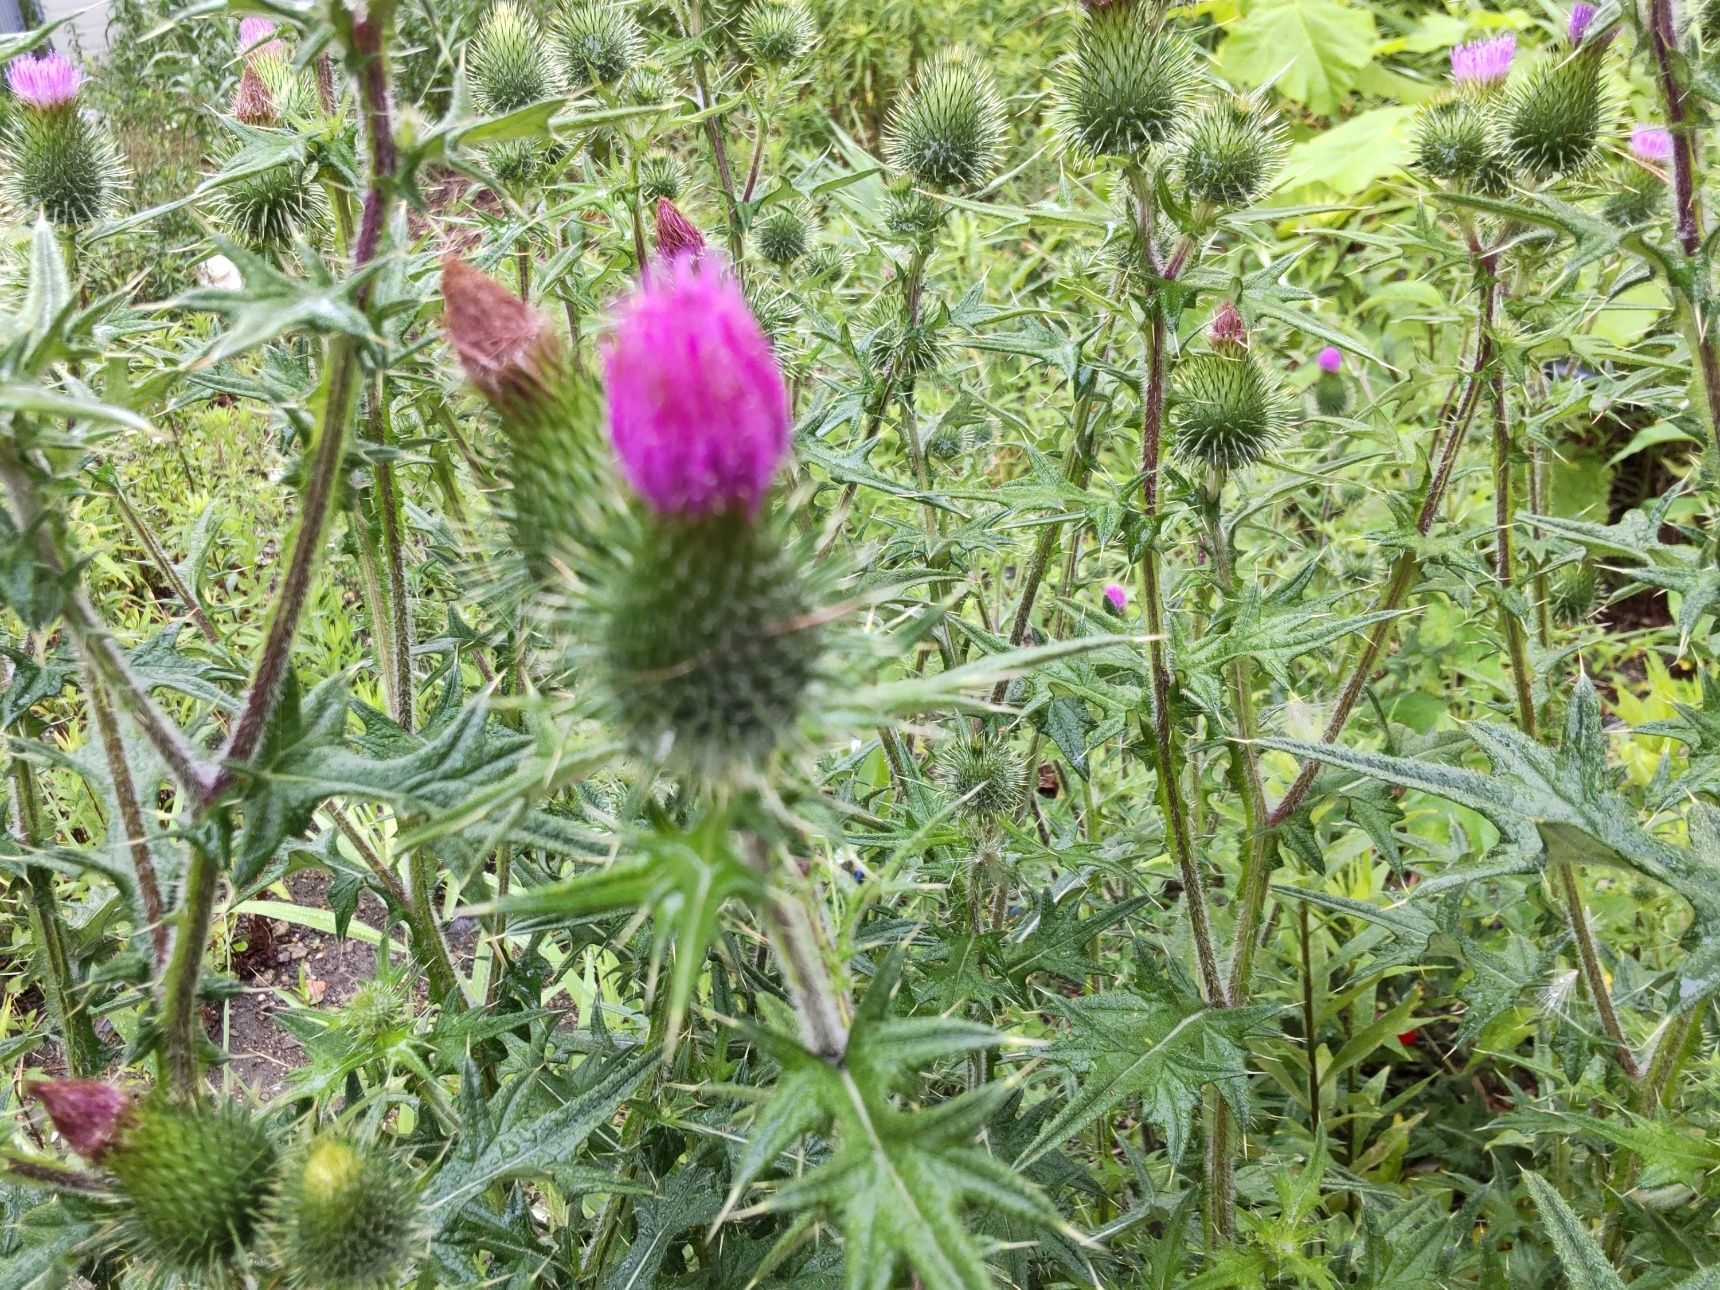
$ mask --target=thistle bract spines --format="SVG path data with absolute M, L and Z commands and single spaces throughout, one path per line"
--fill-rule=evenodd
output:
M 1086 156 L 1136 159 L 1174 136 L 1190 110 L 1194 81 L 1193 62 L 1183 42 L 1156 25 L 1149 5 L 1129 4 L 1089 9 L 1074 55 L 1060 74 L 1061 127 L 1070 144 Z
M 810 221 L 804 208 L 798 202 L 783 202 L 766 209 L 752 229 L 754 241 L 760 255 L 766 262 L 779 267 L 785 267 L 806 255 L 812 232 Z
M 751 61 L 765 68 L 783 68 L 793 65 L 806 55 L 816 38 L 816 29 L 809 10 L 801 0 L 756 0 L 744 13 L 741 20 L 740 37 L 741 47 Z
M 259 1229 L 265 1207 L 275 1187 L 276 1149 L 264 1127 L 243 1109 L 233 1104 L 178 1106 L 154 1100 L 138 1105 L 101 1163 L 117 1177 L 122 1200 L 121 1240 L 134 1254 L 163 1273 L 191 1279 L 211 1274 L 241 1258 Z
M 1554 620 L 1562 626 L 1575 627 L 1588 620 L 1594 613 L 1598 603 L 1599 584 L 1595 567 L 1586 561 L 1567 568 L 1556 577 L 1548 593 L 1549 610 Z
M 1283 155 L 1285 136 L 1276 116 L 1268 107 L 1247 99 L 1227 96 L 1204 108 L 1190 128 L 1180 161 L 1181 182 L 1190 197 L 1217 207 L 1236 208 L 1247 206 L 1264 194 Z
M 1466 181 L 1481 173 L 1491 157 L 1491 145 L 1485 120 L 1473 102 L 1465 98 L 1450 98 L 1428 105 L 1418 114 L 1414 141 L 1416 165 L 1431 178 L 1448 181 Z
M 884 229 L 893 239 L 910 244 L 926 243 L 942 228 L 945 218 L 945 207 L 934 198 L 916 188 L 911 178 L 901 178 L 892 182 L 887 190 L 883 214 Z
M 633 67 L 639 58 L 643 40 L 639 27 L 630 9 L 615 0 L 578 0 L 561 11 L 555 23 L 555 37 L 568 86 L 576 91 L 619 82 Z
M 680 199 L 686 186 L 681 166 L 673 157 L 665 153 L 657 152 L 646 155 L 639 163 L 638 182 L 641 202 L 654 207 L 659 200 L 676 201 Z
M 1598 142 L 1611 109 L 1602 80 L 1605 45 L 1588 44 L 1558 59 L 1541 63 L 1522 84 L 1511 90 L 1505 104 L 1501 132 L 1503 150 L 1513 161 L 1538 179 L 1572 176 L 1588 167 L 1598 154 Z
M 312 1290 L 379 1290 L 396 1285 L 420 1236 L 419 1207 L 408 1174 L 387 1155 L 338 1136 L 324 1135 L 312 1140 L 284 1183 L 270 1219 L 278 1261 L 292 1284 Z
M 1228 346 L 1221 350 L 1196 354 L 1184 359 L 1173 372 L 1171 417 L 1174 434 L 1173 449 L 1181 460 L 1216 470 L 1238 470 L 1260 460 L 1277 441 L 1287 420 L 1282 396 L 1273 378 L 1246 349 Z
M 937 769 L 949 795 L 959 803 L 958 811 L 972 819 L 988 819 L 1011 814 L 1021 805 L 1025 773 L 1025 761 L 1007 742 L 990 735 L 962 735 L 946 740 L 937 753 Z
M 1003 110 L 988 72 L 960 53 L 940 54 L 920 72 L 891 117 L 885 151 L 892 167 L 928 189 L 969 192 L 983 185 L 994 173 L 1001 151 L 1004 128 Z
M 488 13 L 473 42 L 470 65 L 473 90 L 483 111 L 497 116 L 551 97 L 555 89 L 550 61 L 539 33 L 510 0 L 502 0 Z
M 315 181 L 315 168 L 297 163 L 287 163 L 245 176 L 221 186 L 216 197 L 219 217 L 236 241 L 255 251 L 276 252 L 289 248 L 295 237 L 321 226 L 328 207 L 321 188 Z
M 847 275 L 850 267 L 848 255 L 838 246 L 826 244 L 814 247 L 808 254 L 804 267 L 806 281 L 821 285 L 832 286 L 839 284 Z
M 624 545 L 613 576 L 598 595 L 607 707 L 637 752 L 706 779 L 719 779 L 760 764 L 797 721 L 822 648 L 822 632 L 813 620 L 814 598 L 784 534 L 773 524 L 736 511 L 699 518 L 649 517 Z

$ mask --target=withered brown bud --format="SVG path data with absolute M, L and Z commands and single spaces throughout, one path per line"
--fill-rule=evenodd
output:
M 255 126 L 272 126 L 278 123 L 278 113 L 272 97 L 265 83 L 248 64 L 243 72 L 233 100 L 231 113 L 234 118 L 244 124 Z
M 451 252 L 442 259 L 442 286 L 445 330 L 469 380 L 491 401 L 504 404 L 532 398 L 543 390 L 561 361 L 561 346 L 548 320 L 494 279 L 478 270 Z
M 655 229 L 658 258 L 669 260 L 685 255 L 700 255 L 706 248 L 706 241 L 699 229 L 667 198 L 659 198 L 656 210 Z
M 113 1145 L 131 1110 L 132 1100 L 127 1093 L 100 1080 L 88 1079 L 59 1079 L 30 1082 L 25 1090 L 42 1103 L 55 1128 L 71 1149 L 91 1162 L 99 1162 Z

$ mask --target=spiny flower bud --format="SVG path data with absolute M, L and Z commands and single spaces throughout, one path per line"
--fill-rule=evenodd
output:
M 1497 37 L 1457 46 L 1451 52 L 1452 75 L 1455 82 L 1462 87 L 1485 90 L 1495 87 L 1505 80 L 1512 66 L 1516 49 L 1516 36 L 1512 33 L 1506 33 Z
M 912 179 L 894 180 L 888 187 L 883 214 L 884 228 L 891 237 L 904 243 L 919 244 L 927 242 L 942 228 L 946 211 L 938 201 L 916 188 Z
M 640 199 L 650 205 L 665 199 L 671 202 L 679 199 L 684 189 L 684 177 L 679 163 L 666 153 L 652 153 L 640 160 L 638 182 Z
M 642 35 L 630 8 L 616 0 L 577 0 L 561 12 L 555 24 L 555 37 L 568 87 L 575 92 L 619 82 L 637 62 L 642 44 Z
M 797 202 L 786 202 L 770 207 L 753 227 L 752 234 L 760 256 L 767 262 L 778 267 L 784 267 L 799 259 L 806 253 L 812 230 L 806 212 Z
M 1213 470 L 1236 470 L 1263 458 L 1277 440 L 1287 419 L 1285 402 L 1275 380 L 1248 351 L 1240 317 L 1228 303 L 1221 307 L 1209 328 L 1210 352 L 1189 356 L 1174 370 L 1171 383 L 1174 450 L 1181 459 Z
M 1120 583 L 1107 583 L 1103 589 L 1103 596 L 1109 612 L 1115 615 L 1120 616 L 1127 611 L 1129 600 L 1129 595 L 1126 589 Z
M 1319 412 L 1326 416 L 1340 416 L 1348 409 L 1350 395 L 1348 385 L 1341 374 L 1343 361 L 1341 352 L 1334 346 L 1326 346 L 1318 356 L 1316 361 L 1321 374 L 1314 384 L 1315 403 Z
M 1012 814 L 1021 804 L 1025 774 L 1025 761 L 1006 741 L 989 736 L 958 736 L 948 740 L 940 747 L 937 758 L 937 770 L 950 796 L 958 801 L 960 813 L 972 819 L 988 819 Z
M 615 329 L 603 356 L 611 438 L 622 473 L 654 512 L 691 517 L 737 511 L 753 513 L 789 450 L 791 422 L 786 391 L 768 342 L 728 269 L 715 259 L 679 257 L 657 271 L 619 309 Z
M 480 108 L 490 115 L 502 115 L 554 96 L 555 87 L 549 57 L 535 24 L 528 21 L 510 0 L 502 0 L 488 13 L 473 42 L 470 62 L 472 85 Z
M 94 1163 L 99 1163 L 113 1144 L 131 1109 L 132 1100 L 125 1092 L 98 1079 L 55 1079 L 28 1083 L 25 1091 L 42 1103 L 57 1131 L 73 1151 Z
M 0 164 L 10 202 L 17 213 L 31 218 L 39 211 L 54 224 L 80 227 L 106 214 L 125 179 L 122 164 L 105 132 L 77 108 L 77 96 L 83 80 L 81 71 L 56 52 L 41 58 L 18 58 L 8 65 L 6 80 L 19 105 L 7 128 Z
M 1416 165 L 1430 177 L 1446 181 L 1463 181 L 1473 179 L 1487 167 L 1491 154 L 1491 146 L 1486 122 L 1471 102 L 1462 98 L 1452 98 L 1430 104 L 1418 114 L 1415 136 Z
M 1594 565 L 1585 562 L 1567 568 L 1555 579 L 1549 591 L 1549 610 L 1555 621 L 1565 627 L 1575 627 L 1588 620 L 1596 609 L 1598 598 L 1598 579 Z
M 1549 59 L 1536 67 L 1532 75 L 1512 92 L 1507 100 L 1502 130 L 1504 147 L 1511 160 L 1539 179 L 1569 176 L 1586 168 L 1597 156 L 1598 142 L 1611 108 L 1602 81 L 1605 44 L 1591 41 L 1561 59 Z
M 1181 182 L 1191 198 L 1217 207 L 1236 208 L 1247 206 L 1264 194 L 1285 150 L 1283 131 L 1276 115 L 1263 105 L 1243 98 L 1227 97 L 1212 103 L 1196 118 L 1183 149 L 1180 168 Z
M 804 269 L 805 279 L 809 282 L 826 286 L 839 284 L 847 275 L 849 268 L 849 259 L 841 248 L 833 245 L 822 245 L 812 249 L 808 255 Z
M 1089 10 L 1074 54 L 1059 76 L 1060 125 L 1070 144 L 1086 156 L 1134 159 L 1171 138 L 1189 111 L 1194 81 L 1193 62 L 1183 43 L 1155 25 L 1149 4 L 1113 4 Z
M 397 1285 L 422 1235 L 418 1203 L 409 1176 L 386 1155 L 332 1135 L 314 1139 L 286 1183 L 270 1218 L 279 1261 L 295 1285 L 307 1287 L 339 1287 L 343 1290 L 380 1290 Z
M 247 66 L 242 73 L 232 104 L 231 115 L 242 124 L 263 127 L 275 126 L 279 119 L 273 98 L 266 85 L 253 68 Z
M 658 258 L 665 261 L 672 261 L 684 257 L 699 257 L 706 250 L 706 240 L 700 231 L 668 197 L 660 197 L 657 202 L 655 217 L 655 239 Z
M 215 197 L 218 216 L 234 239 L 255 252 L 278 252 L 290 247 L 295 237 L 321 226 L 327 213 L 327 202 L 320 185 L 316 181 L 314 165 L 289 161 L 263 171 L 251 173 L 221 186 Z
M 741 48 L 756 65 L 769 68 L 783 68 L 798 62 L 809 50 L 817 34 L 810 12 L 800 0 L 756 0 L 742 15 L 740 34 Z
M 1000 154 L 1004 128 L 1003 111 L 989 74 L 964 57 L 949 52 L 937 57 L 923 68 L 891 116 L 885 148 L 892 167 L 928 189 L 970 191 L 983 185 L 994 173 Z
M 243 1109 L 232 1104 L 179 1106 L 152 1099 L 136 1106 L 124 1121 L 113 1144 L 102 1157 L 102 1164 L 117 1178 L 124 1208 L 121 1239 L 134 1255 L 163 1272 L 186 1280 L 215 1278 L 248 1247 L 259 1228 L 275 1179 L 276 1149 L 264 1127 Z

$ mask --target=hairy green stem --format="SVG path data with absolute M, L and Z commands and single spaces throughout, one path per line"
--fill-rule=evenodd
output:
M 195 1100 L 200 1092 L 202 1033 L 199 990 L 204 956 L 212 925 L 223 848 L 211 846 L 208 839 L 192 837 L 180 911 L 171 954 L 163 976 L 161 1002 L 164 1070 L 171 1091 L 182 1100 Z

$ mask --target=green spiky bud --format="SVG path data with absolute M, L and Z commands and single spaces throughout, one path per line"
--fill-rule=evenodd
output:
M 531 184 L 543 175 L 549 163 L 551 155 L 537 140 L 508 140 L 485 149 L 484 156 L 491 172 L 500 183 L 511 188 L 518 188 Z
M 21 216 L 32 219 L 39 210 L 56 226 L 79 227 L 97 221 L 112 210 L 126 182 L 125 170 L 106 131 L 72 102 L 43 109 L 21 104 L 13 111 L 0 152 L 8 203 Z
M 806 212 L 799 203 L 790 201 L 771 206 L 753 226 L 752 235 L 760 256 L 767 262 L 778 267 L 786 267 L 806 254 L 812 231 Z
M 628 74 L 622 86 L 622 97 L 629 104 L 641 107 L 650 107 L 670 103 L 675 97 L 675 87 L 667 75 L 658 67 L 647 65 L 634 66 Z
M 897 382 L 910 382 L 920 374 L 943 366 L 949 354 L 938 311 L 922 308 L 916 318 L 910 315 L 904 303 L 893 293 L 877 303 L 868 314 L 870 333 L 865 342 L 871 370 L 882 378 L 887 374 Z
M 559 13 L 554 28 L 554 38 L 567 84 L 570 90 L 578 91 L 619 82 L 637 63 L 643 42 L 642 34 L 630 9 L 615 0 L 577 0 Z
M 913 180 L 904 178 L 892 182 L 887 191 L 883 214 L 884 228 L 893 239 L 910 244 L 919 244 L 929 241 L 943 227 L 946 209 L 934 198 L 916 188 Z
M 941 423 L 926 438 L 925 447 L 926 455 L 933 460 L 948 461 L 956 459 L 973 447 L 973 437 L 971 427 L 965 425 Z
M 815 247 L 809 252 L 804 267 L 804 276 L 807 281 L 815 284 L 831 286 L 839 284 L 846 276 L 850 268 L 848 256 L 840 247 L 828 244 Z
M 748 283 L 744 293 L 748 306 L 764 332 L 779 360 L 785 360 L 795 338 L 796 328 L 802 316 L 802 308 L 792 296 L 761 281 Z
M 753 63 L 764 68 L 785 68 L 799 61 L 810 49 L 817 34 L 811 13 L 800 0 L 757 0 L 744 13 L 741 20 L 740 41 L 742 49 Z
M 373 1042 L 409 1024 L 411 1019 L 406 990 L 401 981 L 384 977 L 366 981 L 360 984 L 340 1011 L 336 1024 L 343 1033 L 362 1043 Z
M 885 148 L 891 166 L 923 187 L 939 190 L 970 191 L 983 185 L 993 175 L 1000 155 L 1004 131 L 1004 114 L 989 73 L 961 54 L 945 52 L 923 68 L 891 116 Z
M 1666 183 L 1657 173 L 1637 164 L 1626 164 L 1620 168 L 1604 205 L 1604 215 L 1611 223 L 1623 227 L 1633 227 L 1651 221 L 1660 211 L 1666 200 Z
M 1191 127 L 1180 159 L 1180 178 L 1190 198 L 1218 207 L 1233 208 L 1246 207 L 1264 194 L 1285 152 L 1284 133 L 1276 114 L 1262 104 L 1243 98 L 1224 97 L 1203 110 Z
M 773 524 L 731 512 L 690 521 L 659 521 L 639 526 L 625 545 L 616 576 L 607 580 L 599 597 L 604 690 L 612 717 L 639 753 L 707 779 L 762 762 L 797 721 L 822 648 L 822 633 L 813 621 L 814 598 L 786 535 Z
M 469 64 L 474 95 L 480 108 L 489 115 L 502 115 L 554 96 L 555 88 L 551 63 L 537 24 L 528 20 L 510 0 L 502 0 L 490 10 L 473 41 Z
M 138 1105 L 101 1162 L 117 1178 L 122 1199 L 121 1243 L 140 1261 L 179 1278 L 194 1279 L 215 1275 L 242 1255 L 260 1227 L 266 1203 L 274 1190 L 277 1150 L 263 1126 L 244 1109 L 230 1103 L 182 1107 L 152 1100 Z
M 1461 181 L 1473 178 L 1487 165 L 1491 155 L 1491 146 L 1486 123 L 1473 101 L 1466 98 L 1451 98 L 1430 104 L 1418 114 L 1414 141 L 1416 166 L 1432 178 L 1447 181 Z
M 310 1290 L 382 1290 L 397 1285 L 422 1234 L 418 1202 L 408 1174 L 387 1155 L 336 1136 L 320 1136 L 311 1142 L 285 1182 L 270 1219 L 280 1265 L 293 1285 Z
M 1564 627 L 1575 627 L 1585 622 L 1594 614 L 1598 601 L 1599 582 L 1594 566 L 1586 562 L 1565 568 L 1553 582 L 1548 593 L 1549 610 L 1554 620 Z
M 287 163 L 259 172 L 250 173 L 220 187 L 216 195 L 217 213 L 224 227 L 237 242 L 256 252 L 278 252 L 287 249 L 296 237 L 309 235 L 322 226 L 328 207 L 313 164 Z
M 1347 383 L 1340 374 L 1322 373 L 1314 385 L 1315 405 L 1321 415 L 1332 417 L 1341 416 L 1348 410 L 1350 402 L 1350 391 Z
M 1287 418 L 1285 400 L 1274 377 L 1248 352 L 1246 332 L 1234 308 L 1227 303 L 1218 310 L 1208 332 L 1212 350 L 1186 358 L 1172 373 L 1171 406 L 1175 453 L 1184 461 L 1214 470 L 1238 470 L 1260 460 L 1279 438 Z
M 1510 160 L 1537 179 L 1572 176 L 1587 168 L 1598 155 L 1600 136 L 1610 117 L 1610 106 L 1602 79 L 1606 45 L 1598 42 L 1584 45 L 1560 58 L 1544 61 L 1510 93 L 1505 105 L 1501 133 L 1503 149 Z
M 1189 112 L 1194 86 L 1193 62 L 1183 42 L 1158 27 L 1150 4 L 1114 4 L 1089 9 L 1074 54 L 1059 74 L 1060 124 L 1068 143 L 1085 156 L 1134 159 L 1170 139 Z
M 1720 50 L 1720 0 L 1702 0 L 1695 16 L 1695 28 L 1699 34 L 1704 52 L 1712 54 Z
M 987 819 L 1011 814 L 1021 805 L 1025 773 L 1025 761 L 1007 742 L 988 736 L 963 735 L 949 739 L 940 747 L 937 757 L 937 771 L 948 793 L 960 803 L 959 811 L 970 818 Z
M 642 202 L 652 207 L 662 198 L 672 202 L 680 200 L 685 186 L 684 177 L 680 164 L 672 157 L 664 153 L 652 153 L 643 158 L 639 165 L 639 193 Z

